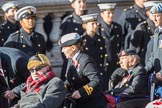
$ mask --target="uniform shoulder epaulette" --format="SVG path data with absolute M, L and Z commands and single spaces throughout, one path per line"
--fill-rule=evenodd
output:
M 63 19 L 62 23 L 66 22 L 67 20 L 72 18 L 74 16 L 71 14 L 67 16 Z
M 123 11 L 125 12 L 132 9 L 134 7 L 132 6 L 128 7 L 130 8 L 125 8 Z
M 72 13 L 71 15 L 70 13 L 69 17 L 73 17 Z
M 65 17 L 65 19 L 67 19 L 73 17 L 73 15 L 71 14 Z
M 18 30 L 13 33 L 12 34 L 12 35 L 16 35 L 20 33 L 20 31 Z

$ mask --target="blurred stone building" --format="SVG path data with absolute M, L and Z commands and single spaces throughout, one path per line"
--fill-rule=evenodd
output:
M 59 76 L 62 64 L 62 60 L 60 52 L 60 49 L 57 43 L 60 37 L 60 29 L 59 31 L 60 24 L 62 20 L 64 17 L 72 12 L 72 10 L 70 6 L 70 2 L 67 0 L 17 0 L 20 4 L 22 6 L 28 5 L 32 5 L 36 7 L 37 9 L 37 14 L 36 27 L 36 31 L 44 35 L 44 37 L 47 43 L 48 48 L 48 52 L 47 54 L 50 59 L 52 64 L 54 68 L 54 71 L 58 73 L 56 74 Z M 117 7 L 115 12 L 115 16 L 114 20 L 117 20 L 119 17 L 123 9 L 128 7 L 132 5 L 133 1 L 134 0 L 87 0 L 87 7 L 88 13 L 94 13 L 98 12 L 98 10 L 97 3 L 110 2 L 112 2 L 117 3 Z M 3 20 L 3 13 L 1 9 L 0 12 L 0 24 Z M 0 5 L 1 5 L 6 2 L 12 0 L 0 0 Z

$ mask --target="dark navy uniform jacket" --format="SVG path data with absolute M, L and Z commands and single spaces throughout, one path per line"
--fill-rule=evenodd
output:
M 121 49 L 122 45 L 122 29 L 120 25 L 115 22 L 111 22 L 113 23 L 111 25 L 107 25 L 103 20 L 102 18 L 99 18 L 98 21 L 100 23 L 100 27 L 98 31 L 99 35 L 103 37 L 105 40 L 105 44 L 106 52 L 105 56 L 106 60 L 106 64 L 104 65 L 108 66 L 111 63 L 117 64 L 116 63 L 118 59 L 118 56 L 117 56 Z
M 20 29 L 19 23 L 17 22 L 14 24 L 7 20 L 0 26 L 0 46 L 4 46 L 3 45 L 8 38 L 10 34 L 15 32 Z
M 29 55 L 28 55 L 22 51 L 19 50 L 14 48 L 4 47 L 0 47 L 0 56 L 2 65 L 3 73 L 4 71 L 4 75 L 3 77 L 1 73 L 0 76 L 0 91 L 2 95 L 6 90 L 11 90 L 25 82 L 27 78 L 28 78 L 30 74 L 27 68 L 28 58 L 29 60 Z M 8 108 L 7 106 L 8 102 L 5 98 L 1 97 L 0 106 L 2 108 Z M 16 93 L 19 93 L 21 91 L 17 89 L 16 91 L 12 90 Z M 15 101 L 16 103 L 17 98 L 11 102 L 11 106 Z M 16 94 L 18 95 L 20 94 Z
M 148 18 L 147 20 L 139 24 L 138 25 L 134 31 L 131 37 L 130 46 L 131 49 L 136 50 L 137 54 L 139 55 L 141 59 L 141 62 L 144 66 L 145 62 L 145 56 L 147 48 L 147 45 L 151 38 L 151 36 L 153 36 L 155 29 L 156 28 L 153 22 L 154 21 L 152 21 Z
M 75 11 L 73 14 L 68 16 L 64 18 L 60 27 L 60 28 L 62 31 L 62 32 L 61 36 L 69 33 L 75 32 L 81 35 L 85 32 L 84 31 L 82 27 L 82 23 L 83 23 L 81 18 L 79 17 L 81 16 L 76 15 Z
M 94 60 L 97 65 L 99 69 L 101 74 L 103 73 L 104 67 L 104 56 L 106 52 L 105 45 L 105 40 L 102 38 L 104 37 L 98 36 L 96 33 L 94 37 L 90 37 L 86 32 L 82 35 L 82 40 L 86 42 L 86 43 L 83 49 L 83 53 L 85 53 L 89 55 Z
M 106 105 L 104 96 L 102 92 L 101 91 L 101 80 L 99 76 L 99 73 L 95 65 L 94 64 L 93 60 L 86 54 L 84 54 L 80 52 L 76 58 L 76 63 L 74 64 L 69 61 L 66 74 L 67 78 L 67 79 L 65 83 L 69 89 L 70 90 L 72 90 L 72 92 L 76 90 L 78 90 L 81 95 L 81 98 L 76 100 L 77 106 L 75 107 L 80 108 L 106 108 L 105 104 Z
M 98 21 L 100 25 L 98 31 L 99 36 L 102 36 L 104 38 L 105 42 L 105 46 L 106 52 L 104 58 L 105 58 L 104 63 L 104 68 L 105 72 L 103 76 L 104 77 L 103 79 L 103 83 L 105 83 L 104 86 L 104 90 L 107 90 L 109 77 L 110 77 L 112 73 L 118 66 L 117 61 L 118 63 L 118 54 L 120 51 L 122 47 L 122 29 L 121 27 L 118 23 L 114 22 L 113 21 L 111 25 L 107 25 L 99 15 L 98 20 Z
M 37 53 L 41 53 L 45 54 L 46 52 L 46 46 L 44 38 L 42 35 L 34 31 L 34 33 L 33 31 L 31 35 L 30 35 L 21 28 L 19 31 L 14 33 L 10 35 L 8 39 L 5 43 L 4 46 L 9 47 L 20 49 L 22 51 L 23 51 L 29 55 L 32 55 L 30 56 L 37 54 Z
M 124 36 L 124 42 L 125 40 L 124 44 L 124 48 L 129 48 L 130 37 L 132 32 L 132 30 L 134 30 L 139 23 L 145 21 L 147 19 L 145 11 L 145 8 L 142 9 L 140 8 L 135 4 L 129 8 L 124 10 L 121 15 L 119 19 L 119 23 L 122 27 L 122 31 Z

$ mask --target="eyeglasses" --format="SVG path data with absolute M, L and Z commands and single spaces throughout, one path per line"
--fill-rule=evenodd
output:
M 41 67 L 37 67 L 33 69 L 28 70 L 32 73 L 35 71 L 39 71 L 46 66 L 39 66 Z

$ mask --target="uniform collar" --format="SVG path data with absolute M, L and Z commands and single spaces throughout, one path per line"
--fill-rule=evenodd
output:
M 82 23 L 82 20 L 80 16 L 78 16 L 74 11 L 73 14 L 73 19 L 77 21 L 78 23 Z
M 31 36 L 35 33 L 33 32 L 30 34 L 29 34 L 22 28 L 21 27 L 20 32 L 25 36 Z
M 131 74 L 133 73 L 133 69 L 140 64 L 138 62 L 136 65 L 131 67 L 128 69 L 128 73 Z
M 113 23 L 115 22 L 111 21 L 113 22 L 109 25 L 106 23 L 105 22 L 101 16 L 99 14 L 98 19 L 98 21 L 102 26 L 108 28 L 106 27 L 111 28 L 113 27 Z
M 80 49 L 72 58 L 73 61 L 76 60 L 76 59 L 78 56 L 80 52 Z
M 134 8 L 141 11 L 145 12 L 145 8 L 141 8 L 136 4 L 134 4 Z
M 138 10 L 139 13 L 141 13 L 141 15 L 145 17 L 144 19 L 146 19 L 146 16 L 145 8 L 141 8 L 136 4 L 134 4 L 134 8 L 137 10 Z
M 24 36 L 30 40 L 32 39 L 30 38 L 34 38 L 33 35 L 34 37 L 34 32 L 33 32 L 30 34 L 29 34 L 22 28 L 21 27 L 20 32 L 21 34 L 19 35 L 22 35 L 24 38 Z
M 162 26 L 160 26 L 158 27 L 161 32 L 162 30 Z
M 146 18 L 148 19 L 146 20 L 148 24 L 148 25 L 151 29 L 151 31 L 153 34 L 156 28 L 153 22 L 150 18 Z
M 154 33 L 161 33 L 162 31 L 162 25 L 160 28 L 160 26 L 156 28 Z

